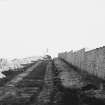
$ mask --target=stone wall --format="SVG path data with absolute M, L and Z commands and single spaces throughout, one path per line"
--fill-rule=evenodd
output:
M 68 52 L 60 53 L 59 52 L 58 57 L 63 59 L 69 63 L 81 69 L 82 70 L 84 70 L 92 74 L 94 74 L 94 75 L 104 79 L 105 77 L 105 46 L 103 47 L 97 48 L 89 51 L 85 51 L 85 49 L 82 49 L 75 52 L 72 51 Z

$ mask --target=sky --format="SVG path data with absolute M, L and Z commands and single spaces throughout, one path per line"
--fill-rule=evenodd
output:
M 103 46 L 105 45 L 105 0 L 0 0 L 0 59 L 1 57 L 10 58 L 22 57 L 33 56 L 41 56 L 46 54 L 46 49 L 48 48 L 49 53 L 53 56 L 55 56 L 60 52 L 74 50 L 78 50 L 85 47 L 87 49 L 92 49 Z

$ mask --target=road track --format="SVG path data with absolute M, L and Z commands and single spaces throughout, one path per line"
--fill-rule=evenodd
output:
M 40 60 L 38 62 L 34 64 L 30 67 L 26 69 L 23 73 L 19 74 L 10 81 L 7 83 L 6 83 L 4 87 L 0 87 L 0 104 L 3 105 L 84 105 L 84 103 L 81 103 L 81 97 L 80 95 L 84 87 L 88 86 L 88 82 L 83 78 L 83 74 L 76 72 L 72 66 L 70 67 L 67 63 L 62 60 L 58 58 L 54 59 L 50 59 Z M 86 104 L 89 105 L 94 105 L 92 104 Z M 86 96 L 85 94 L 84 98 Z M 102 103 L 101 105 L 103 105 Z

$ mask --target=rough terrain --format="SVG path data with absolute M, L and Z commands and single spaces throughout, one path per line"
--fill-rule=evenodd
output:
M 57 58 L 51 59 L 49 56 L 47 59 L 39 60 L 33 64 L 29 67 L 25 68 L 26 69 L 22 72 L 21 72 L 14 77 L 2 86 L 0 88 L 0 105 L 105 105 L 105 101 L 104 80 L 101 80 L 100 78 L 92 76 L 85 72 L 83 72 L 74 67 L 61 59 Z

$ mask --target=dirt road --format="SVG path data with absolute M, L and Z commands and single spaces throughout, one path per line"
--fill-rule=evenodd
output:
M 95 105 L 99 105 L 94 102 L 101 103 L 101 105 L 105 105 L 105 103 L 102 97 L 101 102 L 98 96 L 98 98 L 95 98 L 95 95 L 90 95 L 93 97 L 91 97 L 88 95 L 87 95 L 91 89 L 93 89 L 92 92 L 96 92 L 93 90 L 97 90 L 97 86 L 93 85 L 92 82 L 87 82 L 86 79 L 87 77 L 84 79 L 83 73 L 76 71 L 75 68 L 74 68 L 62 60 L 58 58 L 52 60 L 51 58 L 47 59 L 39 61 L 30 67 L 26 69 L 23 73 L 18 74 L 17 76 L 7 83 L 6 83 L 4 87 L 0 87 L 0 104 L 3 105 Z M 91 100 L 91 102 L 90 103 L 86 100 Z

